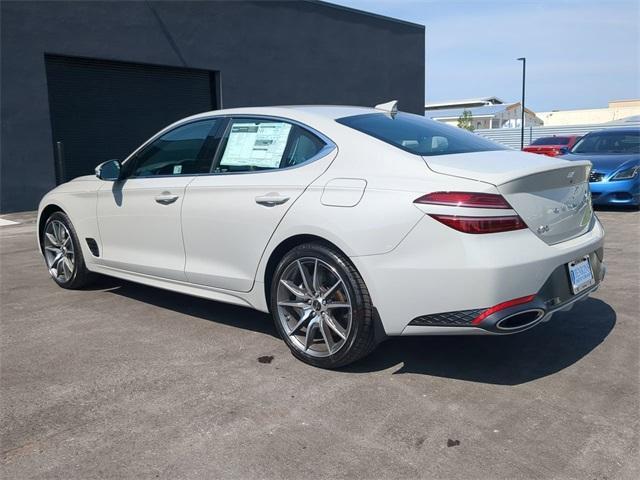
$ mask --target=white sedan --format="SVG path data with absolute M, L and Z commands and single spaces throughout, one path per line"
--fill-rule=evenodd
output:
M 398 112 L 393 102 L 375 107 L 313 106 L 246 108 L 208 112 L 181 120 L 159 132 L 123 161 L 111 160 L 96 167 L 96 176 L 79 177 L 46 193 L 39 206 L 38 241 L 52 279 L 63 288 L 81 288 L 97 273 L 209 299 L 246 306 L 272 314 L 278 331 L 296 357 L 315 366 L 337 368 L 363 357 L 388 335 L 508 334 L 526 330 L 587 297 L 604 278 L 603 229 L 592 210 L 588 184 L 590 162 L 573 162 L 510 150 L 465 131 L 410 114 Z

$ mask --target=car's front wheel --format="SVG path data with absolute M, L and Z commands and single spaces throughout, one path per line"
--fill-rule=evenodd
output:
M 278 331 L 296 357 L 312 365 L 324 368 L 337 368 L 358 360 L 368 354 L 375 346 L 373 311 L 370 297 L 363 279 L 347 257 L 335 248 L 319 243 L 309 243 L 295 247 L 283 257 L 276 268 L 271 287 L 271 309 Z
M 80 289 L 92 280 L 91 273 L 87 270 L 75 230 L 67 215 L 60 211 L 56 211 L 47 220 L 44 227 L 41 240 L 42 249 L 49 272 L 54 281 L 61 287 L 69 289 Z

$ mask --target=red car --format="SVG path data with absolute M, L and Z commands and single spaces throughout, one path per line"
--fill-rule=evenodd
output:
M 535 140 L 528 146 L 523 148 L 523 151 L 533 153 L 542 154 L 554 157 L 560 155 L 566 154 L 581 137 L 581 136 L 570 135 L 568 136 L 560 136 L 542 137 Z

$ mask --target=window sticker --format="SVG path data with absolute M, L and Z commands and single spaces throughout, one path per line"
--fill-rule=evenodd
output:
M 265 122 L 263 123 L 239 123 L 232 126 L 224 153 L 220 163 L 224 166 L 253 166 L 261 168 L 278 168 L 285 150 L 291 128 L 291 124 L 279 122 Z
M 181 174 L 182 170 L 182 165 L 175 165 L 173 168 L 173 174 Z

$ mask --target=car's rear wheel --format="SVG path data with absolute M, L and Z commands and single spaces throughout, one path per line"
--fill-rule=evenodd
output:
M 364 281 L 349 259 L 335 248 L 318 243 L 310 243 L 295 247 L 283 257 L 276 268 L 271 287 L 271 309 L 278 331 L 296 357 L 312 365 L 324 368 L 337 368 L 358 360 L 368 354 L 375 346 L 373 311 L 370 297 Z
M 41 239 L 42 249 L 49 272 L 54 281 L 61 287 L 69 289 L 78 289 L 83 287 L 92 280 L 91 273 L 87 270 L 75 230 L 67 215 L 59 211 L 54 213 L 46 220 Z

